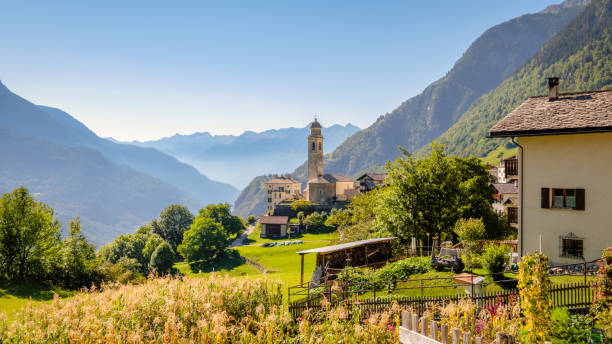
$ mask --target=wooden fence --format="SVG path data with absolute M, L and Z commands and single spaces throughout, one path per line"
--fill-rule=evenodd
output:
M 448 325 L 440 324 L 435 320 L 431 320 L 425 317 L 419 318 L 419 314 L 402 311 L 401 318 L 401 325 L 399 329 L 400 343 L 405 344 L 447 344 L 451 343 L 456 344 L 482 344 L 484 340 L 480 337 L 474 337 L 468 332 L 464 332 L 457 328 L 448 329 Z M 490 344 L 513 344 L 517 341 L 510 335 L 502 332 L 496 334 L 496 339 Z M 550 344 L 550 342 L 546 342 L 543 344 Z
M 483 293 L 477 296 L 460 296 L 454 295 L 426 297 L 412 296 L 388 296 L 360 299 L 355 296 L 349 299 L 340 297 L 333 293 L 325 294 L 325 292 L 310 295 L 306 298 L 289 303 L 289 311 L 294 318 L 300 317 L 307 308 L 311 313 L 323 310 L 322 302 L 325 298 L 327 306 L 334 307 L 341 305 L 351 309 L 358 308 L 363 316 L 387 310 L 396 302 L 403 309 L 411 309 L 420 315 L 426 310 L 452 302 L 457 302 L 461 299 L 470 299 L 480 308 L 493 304 L 500 303 L 507 304 L 520 298 L 518 288 L 496 292 Z M 591 305 L 595 294 L 593 283 L 582 284 L 577 283 L 555 285 L 548 291 L 553 307 L 573 309 L 587 308 Z

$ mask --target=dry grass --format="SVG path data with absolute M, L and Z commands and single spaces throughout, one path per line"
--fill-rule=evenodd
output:
M 248 280 L 213 274 L 208 278 L 194 278 L 186 277 L 182 279 L 162 278 L 152 279 L 140 285 L 119 285 L 105 286 L 100 290 L 91 290 L 82 292 L 69 299 L 56 298 L 49 304 L 28 306 L 17 315 L 15 323 L 9 324 L 5 317 L 0 314 L 0 342 L 5 343 L 229 343 L 345 343 L 364 342 L 397 343 L 397 311 L 374 316 L 364 321 L 355 315 L 348 321 L 348 311 L 341 308 L 328 310 L 318 318 L 322 321 L 311 322 L 305 317 L 297 323 L 291 319 L 283 302 L 278 283 L 266 280 Z

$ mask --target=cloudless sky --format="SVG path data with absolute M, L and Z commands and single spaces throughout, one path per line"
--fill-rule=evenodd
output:
M 324 125 L 352 123 L 364 128 L 445 74 L 475 39 L 490 27 L 523 14 L 538 12 L 554 2 L 541 0 L 460 1 L 442 0 L 412 1 L 166 1 L 162 2 L 148 1 L 18 1 L 0 0 L 0 80 L 12 91 L 35 103 L 61 108 L 83 122 L 100 136 L 128 140 L 142 140 L 203 131 L 219 134 L 239 134 L 245 130 L 261 130 L 306 125 L 316 113 Z

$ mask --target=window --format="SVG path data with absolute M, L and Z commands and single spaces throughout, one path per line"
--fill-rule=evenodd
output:
M 553 189 L 552 206 L 554 208 L 575 208 L 576 200 L 575 189 Z
M 315 142 L 312 142 L 312 149 L 314 152 L 315 148 Z
M 547 188 L 541 188 L 541 208 L 573 209 L 576 210 L 585 210 L 585 189 L 575 189 L 555 188 L 551 189 Z
M 560 238 L 561 244 L 560 252 L 561 251 L 560 256 L 564 257 L 579 258 L 583 258 L 584 246 L 584 239 L 579 238 L 572 233 L 569 234 Z
M 508 207 L 507 209 L 508 211 L 507 216 L 508 214 L 508 221 L 510 224 L 514 224 L 518 223 L 518 207 Z
M 284 187 L 279 187 L 279 192 L 284 192 Z
M 272 198 L 268 198 L 267 200 L 270 204 L 272 202 Z
M 322 145 L 320 142 L 318 146 L 319 150 L 322 150 Z

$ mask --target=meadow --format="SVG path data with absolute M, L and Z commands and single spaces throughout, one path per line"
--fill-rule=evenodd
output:
M 138 285 L 108 285 L 101 288 L 79 293 L 73 297 L 64 299 L 57 297 L 48 304 L 31 305 L 19 312 L 12 323 L 0 314 L 0 343 L 49 343 L 61 342 L 78 344 L 83 343 L 250 343 L 294 342 L 309 343 L 397 343 L 399 318 L 397 306 L 389 312 L 361 319 L 358 313 L 353 313 L 349 321 L 350 310 L 339 308 L 331 309 L 327 307 L 324 312 L 317 315 L 305 316 L 297 322 L 291 318 L 283 301 L 280 283 L 263 278 L 254 280 L 213 273 L 207 278 L 184 277 L 180 279 L 168 278 L 155 278 Z M 309 321 L 311 316 L 318 316 L 318 322 Z

